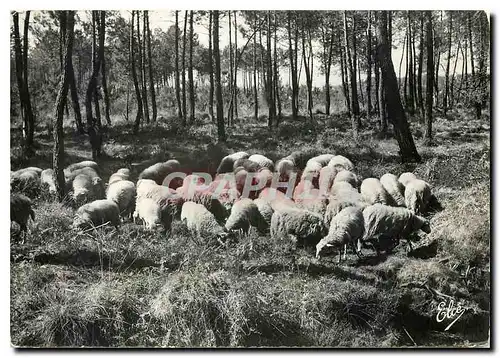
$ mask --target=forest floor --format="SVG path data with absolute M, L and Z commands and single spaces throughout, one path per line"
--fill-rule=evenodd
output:
M 223 154 L 239 150 L 264 154 L 274 160 L 296 150 L 327 153 L 332 150 L 351 159 L 360 178 L 379 177 L 388 171 L 397 175 L 410 170 L 429 183 L 442 208 L 427 215 L 433 232 L 423 235 L 408 254 L 403 243 L 391 254 L 379 256 L 367 249 L 362 260 L 351 254 L 339 265 L 336 257 L 316 259 L 313 253 L 304 249 L 294 250 L 293 242 L 277 241 L 253 232 L 227 247 L 216 247 L 194 242 L 181 222 L 174 222 L 171 235 L 148 231 L 127 221 L 118 231 L 106 230 L 78 235 L 70 230 L 74 211 L 41 194 L 34 198 L 36 219 L 24 244 L 11 240 L 11 339 L 14 346 L 174 346 L 178 347 L 251 346 L 405 347 L 420 346 L 476 346 L 489 340 L 490 314 L 490 120 L 488 114 L 476 121 L 470 113 L 452 112 L 446 119 L 439 115 L 434 122 L 434 143 L 424 147 L 420 123 L 411 123 L 418 150 L 424 160 L 418 164 L 400 164 L 396 140 L 378 137 L 374 123 L 364 123 L 358 143 L 351 139 L 349 118 L 343 116 L 319 116 L 314 119 L 284 120 L 277 130 L 268 130 L 266 120 L 242 119 L 229 128 L 226 148 L 215 145 L 216 125 L 200 121 L 186 130 L 167 119 L 143 127 L 139 135 L 132 135 L 132 123 L 117 122 L 107 131 L 103 158 L 99 161 L 104 181 L 119 167 L 130 167 L 134 182 L 143 168 L 155 162 L 174 157 L 193 170 L 214 170 Z M 20 132 L 12 130 L 11 162 L 13 170 L 30 165 L 46 168 L 51 166 L 52 139 L 44 130 L 36 135 L 37 155 L 27 162 L 20 158 Z M 88 140 L 75 136 L 71 127 L 65 129 L 66 164 L 91 158 Z M 437 322 L 438 305 L 443 301 L 447 306 L 452 302 L 467 309 L 451 328 L 444 330 L 457 316 Z

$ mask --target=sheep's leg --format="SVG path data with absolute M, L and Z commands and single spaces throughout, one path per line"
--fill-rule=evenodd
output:
M 347 254 L 347 244 L 344 244 L 344 254 L 343 259 L 346 260 Z
M 342 250 L 340 249 L 337 251 L 339 252 L 339 256 L 338 263 L 340 264 L 341 263 L 342 255 Z

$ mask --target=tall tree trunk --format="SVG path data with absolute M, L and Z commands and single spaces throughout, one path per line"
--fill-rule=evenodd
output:
M 371 57 L 372 49 L 372 43 L 371 38 L 372 40 L 371 27 L 371 11 L 368 11 L 367 38 L 367 51 L 366 55 L 367 63 L 367 75 L 366 84 L 367 106 L 367 114 L 369 118 L 373 112 L 371 97 L 371 92 L 372 82 L 371 84 L 372 76 L 372 55 Z
M 404 56 L 405 56 L 406 44 L 407 35 L 405 33 L 405 37 L 403 39 L 403 44 L 402 48 L 401 57 L 399 65 L 399 69 L 398 84 L 398 89 L 401 93 L 401 84 L 402 78 L 401 73 Z
M 274 11 L 274 67 L 274 73 L 273 77 L 275 86 L 274 87 L 274 92 L 278 111 L 277 115 L 276 126 L 277 127 L 281 118 L 282 112 L 280 94 L 279 72 L 277 52 L 277 22 L 276 11 Z
M 475 73 L 474 58 L 473 41 L 472 34 L 471 15 L 471 11 L 467 11 L 467 25 L 469 44 L 470 49 L 471 69 L 472 79 L 474 80 Z
M 238 65 L 236 60 L 238 56 L 238 47 L 237 36 L 238 38 L 237 29 L 237 12 L 235 9 L 233 18 L 234 24 L 235 49 L 234 54 L 235 61 L 234 68 L 234 74 L 233 91 L 232 91 L 234 99 L 233 103 L 231 105 L 233 106 L 234 110 L 234 117 L 238 119 L 238 103 L 237 98 L 238 94 L 237 77 L 237 65 Z
M 146 38 L 145 33 L 144 18 L 143 14 L 143 39 L 141 45 L 140 20 L 140 13 L 138 10 L 137 15 L 137 29 L 139 64 L 140 81 L 142 92 L 142 96 L 144 116 L 146 123 L 150 122 L 148 102 L 147 93 L 147 78 L 145 48 Z
M 434 67 L 433 40 L 432 17 L 431 11 L 426 11 L 426 36 L 427 62 L 426 66 L 427 74 L 426 99 L 426 124 L 425 137 L 429 142 L 432 138 L 432 115 L 433 95 L 434 71 Z
M 451 80 L 450 89 L 449 109 L 451 109 L 453 106 L 455 102 L 455 79 L 457 63 L 458 63 L 459 52 L 461 48 L 461 42 L 459 38 L 455 57 L 454 66 Z
M 24 149 L 25 155 L 30 156 L 34 155 L 34 150 L 33 146 L 34 140 L 34 116 L 33 114 L 28 86 L 28 78 L 23 76 L 23 74 L 27 74 L 26 66 L 27 68 L 27 63 L 23 58 L 23 56 L 19 31 L 18 11 L 13 13 L 14 31 L 14 45 L 16 64 L 16 75 L 20 101 L 22 110 L 24 114 L 23 132 L 24 138 Z M 24 58 L 27 59 L 25 54 Z
M 421 115 L 423 119 L 425 115 L 424 111 L 423 90 L 422 78 L 423 70 L 424 53 L 423 49 L 424 43 L 424 14 L 422 11 L 420 14 L 420 31 L 419 52 L 417 82 L 417 104 L 419 108 L 420 115 Z
M 233 94 L 233 56 L 232 35 L 232 31 L 231 12 L 232 11 L 228 10 L 228 17 L 229 39 L 229 72 L 228 91 L 230 98 L 228 109 L 227 122 L 228 120 L 227 126 L 231 126 L 233 119 L 233 108 L 232 104 Z
M 409 65 L 408 71 L 409 77 L 408 76 L 409 84 L 409 100 L 408 105 L 409 115 L 413 117 L 415 110 L 414 102 L 415 104 L 415 98 L 414 87 L 415 89 L 414 80 L 414 74 L 413 63 L 414 63 L 412 46 L 413 40 L 413 34 L 411 18 L 410 11 L 407 12 L 408 32 L 408 43 Z
M 345 51 L 347 60 L 349 76 L 349 80 L 351 88 L 351 94 L 350 92 L 352 114 L 351 118 L 353 134 L 354 138 L 357 139 L 359 130 L 359 106 L 357 90 L 356 75 L 354 66 L 355 58 L 351 55 L 351 51 L 349 43 L 349 39 L 347 19 L 347 14 L 344 10 L 344 25 L 345 47 Z M 353 25 L 353 33 L 355 29 Z
M 141 120 L 143 117 L 143 108 L 142 101 L 138 79 L 135 64 L 135 53 L 134 46 L 135 48 L 134 33 L 134 20 L 136 11 L 132 11 L 132 14 L 130 30 L 130 56 L 131 72 L 133 80 L 136 97 L 137 103 L 137 110 L 136 117 L 134 125 L 134 133 L 138 133 L 139 128 Z
M 329 41 L 329 44 L 327 53 L 325 73 L 325 114 L 329 116 L 330 114 L 331 101 L 330 94 L 330 79 L 331 67 L 333 58 L 334 36 L 335 27 L 332 25 Z
M 96 38 L 96 28 L 100 29 L 99 23 L 100 21 L 99 11 L 92 11 L 92 50 L 93 66 L 97 64 L 99 65 L 96 76 L 95 83 L 93 86 L 93 92 L 91 96 L 94 102 L 95 114 L 96 123 L 99 129 L 102 127 L 99 104 L 99 93 L 97 83 L 97 77 L 99 73 L 101 63 L 100 58 L 100 54 Z M 66 101 L 66 99 L 63 100 Z
M 343 92 L 345 98 L 346 104 L 346 108 L 350 117 L 352 116 L 350 97 L 349 91 L 348 72 L 346 61 L 345 47 L 342 46 L 341 35 L 339 31 L 338 39 L 338 43 L 340 55 L 341 76 Z
M 69 82 L 70 92 L 72 100 L 72 105 L 74 113 L 77 130 L 80 135 L 85 133 L 84 127 L 82 121 L 81 111 L 78 97 L 78 93 L 75 78 L 74 70 L 72 60 L 70 57 L 69 68 L 69 79 L 68 77 Z
M 408 84 L 409 68 L 409 48 L 410 50 L 409 43 L 409 31 L 407 27 L 406 34 L 406 38 L 405 36 L 406 41 L 405 62 L 405 69 L 404 90 L 404 104 L 407 109 L 408 109 L 409 105 Z
M 384 90 L 385 98 L 387 105 L 388 117 L 394 128 L 394 132 L 400 148 L 400 155 L 403 162 L 412 161 L 422 161 L 416 149 L 409 127 L 399 94 L 397 81 L 389 49 L 389 41 L 387 27 L 387 12 L 383 10 L 379 20 L 378 33 L 379 44 L 377 50 L 377 54 L 381 69 L 381 77 Z M 384 104 L 381 102 L 381 109 Z
M 212 37 L 213 21 L 213 16 L 212 11 L 209 11 L 209 47 L 208 51 L 209 61 L 209 81 L 210 81 L 208 105 L 209 107 L 209 114 L 211 119 L 213 120 L 214 116 L 213 100 L 214 96 L 214 85 L 213 62 L 212 43 L 213 35 Z
M 358 91 L 362 107 L 363 106 L 365 105 L 365 101 L 363 92 L 361 76 L 361 67 L 359 57 L 357 59 L 357 69 L 358 79 L 359 89 Z
M 267 34 L 266 39 L 267 47 L 266 51 L 267 55 L 267 85 L 266 83 L 267 91 L 267 99 L 269 108 L 268 115 L 269 115 L 268 120 L 268 125 L 270 129 L 273 125 L 273 121 L 275 118 L 275 104 L 274 100 L 273 79 L 272 61 L 271 34 L 271 20 L 270 11 L 267 11 Z
M 60 18 L 64 18 L 67 28 L 65 29 L 66 37 L 64 53 L 64 66 L 61 75 L 58 93 L 56 101 L 54 119 L 53 123 L 54 131 L 53 163 L 54 179 L 58 199 L 61 203 L 65 196 L 65 182 L 63 169 L 64 167 L 64 139 L 63 122 L 64 100 L 67 96 L 69 84 L 70 70 L 69 65 L 73 50 L 74 28 L 74 11 L 65 11 L 60 16 Z
M 147 25 L 145 30 L 147 34 L 147 40 L 148 62 L 149 74 L 150 86 L 150 90 L 152 110 L 152 121 L 155 122 L 157 118 L 157 114 L 156 97 L 154 82 L 153 71 L 152 54 L 151 45 L 151 33 L 149 21 L 149 15 L 148 11 L 145 11 L 145 14 Z
M 213 14 L 213 23 L 214 27 L 213 32 L 214 59 L 215 65 L 215 79 L 216 93 L 217 115 L 218 141 L 225 141 L 226 139 L 224 124 L 223 111 L 222 89 L 221 80 L 221 66 L 220 62 L 219 41 L 219 11 L 214 9 Z
M 289 47 L 289 57 L 291 73 L 291 82 L 292 94 L 291 98 L 292 108 L 292 119 L 296 119 L 298 114 L 298 102 L 295 100 L 297 99 L 296 92 L 298 92 L 297 83 L 297 74 L 296 67 L 297 65 L 292 44 L 291 19 L 292 13 L 291 11 L 287 11 L 287 27 Z
M 305 32 L 307 31 L 303 27 L 302 35 L 303 59 L 306 76 L 306 80 L 308 99 L 307 104 L 308 102 L 308 110 L 309 116 L 312 121 L 313 117 L 313 113 L 312 110 L 313 106 L 312 89 L 312 75 L 310 70 L 310 66 L 312 67 L 310 63 L 311 54 L 306 55 L 307 51 L 306 46 L 306 38 Z
M 194 35 L 193 26 L 193 20 L 194 12 L 192 9 L 190 12 L 189 24 L 190 22 L 190 28 L 189 35 L 190 33 L 189 46 L 189 62 L 188 71 L 189 89 L 190 111 L 190 124 L 194 124 L 195 114 L 195 99 L 193 71 L 193 39 Z
M 179 10 L 176 10 L 175 13 L 176 22 L 175 23 L 175 87 L 177 103 L 178 111 L 178 116 L 181 120 L 184 127 L 186 125 L 185 112 L 184 113 L 181 101 L 181 97 L 179 69 L 179 25 L 178 16 Z
M 453 11 L 449 11 L 448 14 L 449 19 L 448 24 L 449 24 L 448 29 L 448 52 L 446 68 L 445 79 L 445 92 L 443 100 L 443 107 L 444 113 L 446 116 L 448 108 L 449 104 L 448 100 L 449 96 L 449 86 L 450 64 L 451 59 L 452 41 L 452 32 L 453 26 L 452 28 L 453 20 Z
M 184 28 L 183 35 L 182 58 L 182 110 L 184 117 L 187 117 L 187 113 L 186 90 L 186 46 L 187 24 L 188 12 L 186 9 L 184 16 Z
M 256 38 L 257 36 L 255 34 L 253 41 L 253 83 L 254 105 L 254 117 L 257 122 L 258 118 L 259 107 L 258 98 L 258 90 L 257 85 L 258 87 L 257 78 L 257 62 L 256 58 L 257 56 L 256 52 L 257 44 Z M 257 24 L 257 16 L 258 15 L 254 14 L 254 18 L 253 25 L 254 29 L 256 28 Z M 292 110 L 293 112 L 293 107 Z
M 106 75 L 105 62 L 104 43 L 103 43 L 101 49 L 101 44 L 99 48 L 101 59 L 101 67 L 102 83 L 104 99 L 105 109 L 105 116 L 107 125 L 111 125 L 110 115 L 109 111 L 110 103 Z M 100 11 L 100 29 L 103 33 L 102 37 L 104 41 L 105 37 L 106 12 L 107 11 Z

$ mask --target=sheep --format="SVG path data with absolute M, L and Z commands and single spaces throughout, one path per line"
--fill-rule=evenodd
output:
M 10 198 L 10 218 L 11 222 L 15 222 L 19 225 L 21 233 L 26 233 L 28 224 L 30 217 L 34 222 L 35 218 L 35 214 L 32 208 L 32 202 L 29 198 L 24 195 L 16 193 L 11 193 Z
M 285 157 L 276 162 L 275 169 L 275 174 L 276 172 L 279 176 L 280 181 L 287 181 L 290 177 L 291 175 L 297 171 L 296 168 L 294 161 L 290 158 L 289 157 Z
M 235 169 L 234 166 L 234 162 L 238 160 L 239 159 L 244 159 L 249 158 L 249 154 L 245 152 L 237 152 L 223 157 L 217 169 L 216 173 L 219 174 L 231 172 Z
M 314 161 L 319 163 L 323 167 L 327 166 L 328 164 L 335 155 L 335 154 L 331 153 L 333 154 L 322 154 L 314 157 L 308 160 L 307 164 L 306 162 L 306 168 L 309 163 Z
M 76 170 L 88 167 L 94 169 L 98 174 L 99 172 L 99 168 L 98 164 L 94 161 L 86 160 L 88 161 L 83 161 L 69 165 L 64 171 L 65 172 L 65 176 L 69 176 L 70 173 Z
M 286 157 L 292 160 L 296 168 L 302 170 L 306 167 L 308 160 L 310 160 L 313 156 L 317 154 L 318 153 L 312 150 L 298 150 L 300 151 L 295 151 L 293 152 L 289 155 Z
M 109 223 L 116 228 L 121 224 L 118 205 L 113 201 L 105 199 L 97 200 L 82 206 L 76 211 L 73 223 L 73 229 L 83 229 L 100 226 Z
M 157 163 L 143 170 L 139 175 L 139 179 L 150 179 L 155 181 L 159 185 L 161 185 L 166 176 L 171 173 L 178 171 L 180 168 L 180 164 L 178 160 L 173 159 L 163 162 Z
M 184 201 L 191 201 L 200 204 L 204 206 L 214 215 L 217 220 L 221 222 L 225 219 L 227 215 L 227 211 L 223 204 L 219 200 L 214 193 L 208 190 L 208 186 L 203 187 L 197 187 L 190 191 L 178 191 Z
M 319 188 L 319 180 L 320 172 L 322 168 L 322 165 L 318 162 L 314 161 L 310 161 L 306 166 L 303 171 L 301 175 L 301 180 L 307 180 L 311 182 L 315 188 Z
M 121 180 L 110 185 L 107 192 L 106 199 L 114 201 L 118 206 L 122 217 L 126 217 L 132 214 L 135 206 L 136 190 L 135 184 L 133 182 L 126 180 Z
M 280 191 L 274 188 L 266 188 L 259 194 L 259 198 L 269 203 L 273 210 L 278 210 L 283 207 L 295 207 L 296 205 L 294 201 L 290 198 Z
M 248 233 L 250 226 L 256 227 L 259 233 L 264 234 L 268 228 L 268 225 L 265 219 L 261 214 L 257 206 L 252 200 L 247 198 L 243 198 L 243 199 L 236 201 L 232 207 L 230 215 L 225 225 L 226 230 L 228 231 L 241 229 L 244 233 Z
M 259 167 L 259 169 L 268 168 L 271 172 L 274 168 L 274 164 L 272 160 L 263 155 L 257 154 L 252 154 L 248 159 L 248 160 L 256 163 Z
M 334 179 L 334 184 L 340 182 L 346 182 L 350 184 L 355 188 L 358 186 L 359 182 L 357 177 L 355 174 L 348 170 L 340 170 Z
M 428 207 L 432 196 L 430 185 L 426 182 L 420 179 L 416 179 L 411 181 L 407 184 L 405 189 L 404 194 L 405 203 L 407 208 L 414 213 L 422 215 L 426 213 Z
M 339 253 L 339 264 L 341 261 L 341 249 L 344 245 L 344 260 L 346 257 L 347 245 L 355 245 L 357 253 L 359 245 L 356 245 L 362 238 L 365 230 L 363 212 L 359 207 L 346 207 L 339 212 L 331 221 L 328 235 L 321 240 L 316 246 L 316 257 L 319 259 L 322 253 L 323 254 L 329 249 L 338 249 Z
M 257 207 L 260 213 L 266 222 L 268 226 L 270 226 L 272 215 L 274 211 L 272 207 L 269 202 L 264 199 L 260 198 L 257 198 L 253 200 L 253 201 Z
M 417 179 L 416 175 L 410 172 L 406 172 L 401 174 L 398 180 L 402 185 L 406 187 L 407 184 L 411 181 Z
M 32 191 L 36 192 L 39 188 L 41 184 L 40 175 L 37 171 L 27 169 L 22 169 L 15 172 L 11 174 L 10 184 L 13 190 L 26 191 Z
M 358 207 L 363 208 L 365 205 L 362 200 L 361 194 L 347 182 L 340 182 L 334 184 L 331 190 L 331 194 L 329 198 L 329 203 L 326 208 L 324 215 L 324 221 L 327 226 L 330 225 L 332 218 L 336 216 L 339 212 L 345 208 L 350 207 Z
M 65 172 L 66 180 L 66 186 L 69 191 L 71 189 L 74 180 L 77 176 L 83 174 L 88 176 L 92 180 L 94 193 L 96 199 L 100 199 L 104 198 L 105 194 L 104 186 L 102 180 L 97 172 L 94 168 L 90 167 L 85 167 L 76 169 L 70 172 L 67 177 Z
M 165 230 L 170 231 L 173 217 L 171 209 L 167 204 L 163 206 L 158 203 L 152 199 L 148 198 L 145 198 L 138 202 L 135 208 L 133 215 L 134 223 L 137 219 L 141 219 L 146 228 L 150 230 L 154 229 L 162 225 Z
M 108 181 L 108 185 L 110 185 L 115 182 L 123 180 L 129 180 L 130 174 L 130 170 L 127 168 L 121 168 L 111 175 Z
M 116 173 L 125 175 L 130 176 L 130 169 L 126 168 L 121 168 L 117 170 Z
M 85 174 L 78 174 L 72 182 L 72 196 L 74 203 L 78 206 L 93 200 L 98 199 L 97 194 L 95 188 L 95 180 L 99 178 L 92 178 Z
M 398 243 L 400 239 L 405 238 L 407 239 L 409 250 L 412 251 L 411 243 L 409 235 L 419 229 L 426 233 L 430 233 L 431 231 L 428 221 L 424 218 L 415 214 L 406 208 L 393 207 L 377 203 L 367 207 L 363 210 L 363 214 L 365 225 L 365 233 L 362 240 L 364 242 L 375 242 L 380 238 L 385 236 L 391 239 L 391 241 Z M 380 251 L 377 245 L 376 250 Z
M 337 155 L 332 158 L 328 164 L 329 167 L 333 167 L 342 168 L 346 170 L 348 170 L 352 172 L 354 171 L 354 166 L 352 162 L 347 158 L 343 156 L 339 155 Z
M 47 188 L 49 193 L 52 194 L 56 193 L 56 188 L 54 178 L 54 174 L 53 169 L 46 169 L 41 172 L 40 178 L 41 176 L 41 185 Z
M 188 201 L 183 204 L 181 214 L 181 221 L 185 223 L 188 229 L 193 233 L 200 237 L 207 237 L 210 239 L 216 238 L 220 242 L 227 238 L 228 234 L 225 228 L 219 224 L 215 217 L 204 205 L 189 201 Z
M 30 171 L 35 172 L 39 175 L 41 175 L 41 174 L 43 170 L 41 168 L 35 167 L 26 167 L 28 168 L 24 168 L 17 171 L 17 172 L 21 173 L 25 171 Z
M 242 167 L 248 172 L 256 172 L 260 169 L 260 165 L 259 164 L 255 162 L 245 158 L 241 158 L 241 159 L 236 160 L 233 165 L 233 170 L 235 170 L 240 167 Z
M 360 188 L 360 192 L 363 199 L 367 204 L 371 204 L 380 203 L 386 205 L 390 202 L 389 195 L 382 185 L 380 181 L 376 178 L 366 178 L 362 183 Z
M 344 170 L 342 169 L 336 168 L 334 167 L 324 166 L 320 171 L 318 183 L 319 190 L 323 193 L 328 193 L 330 190 L 339 171 Z
M 386 173 L 380 178 L 380 182 L 389 195 L 390 198 L 395 206 L 405 206 L 405 200 L 404 196 L 405 188 L 402 183 L 399 182 L 397 176 L 390 173 Z
M 294 199 L 297 207 L 311 211 L 321 215 L 322 216 L 325 214 L 328 203 L 328 197 L 321 193 L 320 189 L 311 189 L 307 192 L 305 192 L 301 195 L 295 198 Z
M 327 233 L 327 229 L 323 222 L 321 215 L 302 209 L 289 207 L 285 208 L 283 207 L 273 213 L 271 220 L 270 231 L 272 238 L 283 238 L 289 235 L 294 237 L 296 244 L 302 243 L 308 245 L 316 245 Z

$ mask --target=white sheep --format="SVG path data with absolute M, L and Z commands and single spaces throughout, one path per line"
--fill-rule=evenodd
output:
M 254 162 L 258 164 L 260 170 L 261 169 L 266 168 L 272 171 L 274 168 L 274 164 L 272 160 L 263 155 L 257 154 L 253 154 L 247 159 Z
M 40 175 L 37 171 L 26 168 L 16 171 L 11 174 L 10 184 L 13 189 L 24 191 L 25 190 L 37 190 L 41 184 Z
M 322 166 L 319 162 L 313 161 L 309 161 L 303 171 L 301 175 L 301 181 L 306 180 L 310 181 L 316 189 L 319 187 L 319 180 L 320 172 L 322 168 Z
M 416 175 L 410 172 L 405 172 L 400 175 L 399 179 L 398 179 L 401 184 L 406 187 L 407 184 L 411 181 L 417 179 Z
M 329 161 L 328 166 L 331 167 L 344 168 L 342 169 L 348 170 L 352 172 L 354 171 L 354 166 L 352 162 L 347 158 L 343 156 L 339 155 L 336 155 Z
M 347 246 L 351 245 L 355 247 L 355 251 L 358 252 L 358 243 L 362 238 L 365 230 L 363 212 L 359 207 L 346 207 L 339 212 L 331 221 L 328 235 L 321 240 L 316 246 L 316 257 L 320 258 L 321 254 L 330 249 L 337 249 L 339 253 L 339 264 L 341 260 L 341 248 L 344 247 L 344 260 L 346 257 Z
M 324 221 L 327 226 L 329 226 L 332 219 L 334 217 L 343 209 L 349 207 L 358 207 L 363 208 L 365 204 L 362 199 L 361 194 L 347 182 L 338 182 L 340 183 L 335 183 L 332 187 L 328 205 L 324 214 Z
M 150 179 L 155 181 L 159 185 L 161 185 L 166 176 L 170 174 L 180 170 L 180 164 L 178 160 L 173 159 L 163 162 L 157 163 L 143 170 L 140 174 L 138 179 Z
M 338 173 L 345 169 L 341 169 L 334 167 L 324 166 L 320 171 L 318 184 L 319 188 L 322 193 L 328 193 L 330 190 Z
M 99 168 L 98 164 L 94 161 L 88 161 L 90 160 L 86 161 L 83 161 L 71 164 L 65 169 L 65 173 L 67 172 L 69 173 L 74 171 L 80 169 L 87 167 L 92 168 L 98 173 L 99 173 Z
M 281 181 L 285 181 L 289 179 L 291 175 L 297 171 L 295 163 L 292 158 L 286 157 L 277 161 L 275 165 L 275 173 L 277 173 L 278 174 Z
M 398 180 L 397 176 L 390 173 L 386 173 L 380 178 L 380 182 L 389 195 L 393 202 L 394 206 L 405 206 L 405 200 L 404 195 L 405 187 Z
M 216 239 L 220 242 L 227 238 L 228 234 L 225 228 L 219 224 L 214 215 L 209 211 L 202 204 L 198 204 L 190 201 L 188 201 L 183 204 L 181 214 L 181 221 L 185 223 L 188 229 L 193 233 L 199 237 L 207 237 L 210 239 Z
M 246 158 L 241 158 L 233 162 L 233 171 L 236 171 L 239 167 L 243 168 L 248 172 L 256 172 L 261 168 L 259 164 Z
M 25 233 L 27 230 L 27 225 L 30 217 L 34 222 L 35 218 L 35 214 L 32 208 L 32 202 L 29 198 L 24 195 L 16 193 L 11 193 L 10 198 L 10 220 L 17 223 L 19 225 L 21 233 Z
M 52 194 L 56 193 L 56 187 L 54 179 L 54 174 L 53 169 L 46 169 L 42 171 L 40 176 L 41 180 L 41 184 L 47 188 L 49 193 Z
M 296 241 L 296 243 L 303 243 L 307 245 L 316 245 L 327 233 L 327 229 L 323 222 L 321 215 L 302 209 L 290 207 L 283 207 L 274 212 L 271 219 L 271 225 L 270 229 L 271 237 L 276 238 L 283 238 L 292 235 Z
M 245 152 L 241 151 L 223 157 L 217 169 L 217 174 L 219 174 L 231 172 L 234 170 L 234 162 L 238 160 L 239 159 L 245 159 L 249 158 L 249 154 Z
M 21 173 L 25 171 L 30 171 L 35 172 L 39 175 L 41 175 L 41 174 L 43 170 L 41 168 L 35 167 L 26 167 L 28 168 L 24 168 L 17 171 L 17 172 Z
M 352 172 L 348 170 L 342 170 L 337 173 L 337 174 L 334 179 L 334 184 L 340 182 L 346 182 L 350 184 L 355 188 L 358 186 L 359 182 L 357 176 Z
M 376 178 L 367 178 L 361 183 L 360 192 L 363 199 L 366 203 L 372 205 L 376 203 L 380 203 L 386 205 L 390 202 L 389 195 L 382 185 L 380 181 Z
M 294 198 L 297 207 L 319 214 L 322 216 L 325 214 L 328 203 L 328 197 L 324 194 L 318 189 L 313 188 L 308 191 L 303 192 L 300 196 Z
M 100 199 L 104 198 L 105 194 L 104 186 L 101 179 L 99 175 L 94 168 L 90 167 L 84 167 L 82 168 L 76 169 L 69 173 L 69 175 L 65 178 L 66 182 L 65 184 L 68 191 L 72 187 L 73 181 L 77 176 L 83 174 L 88 176 L 92 181 L 94 190 L 94 194 L 96 199 Z
M 253 200 L 263 218 L 264 218 L 268 226 L 270 226 L 272 215 L 274 211 L 268 200 L 263 199 L 261 198 L 257 198 Z
M 127 168 L 121 168 L 111 175 L 108 181 L 108 185 L 110 185 L 115 182 L 122 180 L 129 180 L 130 174 L 130 170 Z
M 323 154 L 313 157 L 307 161 L 306 166 L 306 168 L 310 161 L 311 162 L 315 162 L 319 163 L 322 167 L 329 165 L 328 164 L 335 155 L 335 154 L 331 153 L 333 154 L 328 153 L 330 154 Z
M 407 184 L 404 193 L 405 203 L 407 208 L 413 212 L 420 215 L 425 214 L 429 205 L 432 195 L 431 189 L 429 184 L 422 180 L 418 179 L 414 179 Z
M 130 169 L 126 168 L 121 168 L 117 170 L 116 173 L 125 175 L 129 176 L 130 174 Z
M 250 199 L 244 198 L 235 202 L 231 209 L 231 213 L 225 225 L 226 231 L 237 230 L 241 230 L 245 233 L 248 233 L 250 226 L 256 227 L 259 233 L 264 234 L 268 228 L 268 225 L 265 219 L 261 214 L 256 204 Z
M 122 217 L 127 217 L 133 214 L 135 206 L 136 192 L 136 188 L 134 183 L 130 181 L 126 180 L 121 180 L 110 185 L 107 192 L 106 199 L 114 201 L 118 206 Z
M 173 218 L 172 213 L 168 205 L 162 206 L 152 199 L 148 198 L 144 198 L 138 202 L 135 208 L 133 215 L 134 223 L 137 219 L 141 219 L 146 228 L 150 230 L 157 228 L 155 227 L 163 226 L 164 229 L 168 231 L 171 229 L 171 225 Z
M 76 205 L 79 206 L 83 204 L 94 200 L 98 198 L 95 187 L 96 181 L 100 178 L 92 178 L 85 174 L 78 174 L 72 182 L 72 197 Z
M 399 239 L 406 238 L 408 243 L 409 248 L 411 251 L 411 243 L 409 235 L 419 229 L 426 233 L 430 233 L 431 230 L 428 221 L 424 218 L 417 215 L 405 208 L 393 207 L 381 204 L 375 204 L 364 208 L 363 214 L 365 225 L 365 233 L 362 240 L 364 242 L 378 243 L 381 238 L 388 238 L 393 242 L 399 243 Z M 379 247 L 375 246 L 376 250 L 379 251 Z
M 146 199 L 152 199 L 162 207 L 168 205 L 170 208 L 172 216 L 177 217 L 180 215 L 181 207 L 185 200 L 183 196 L 179 193 L 165 186 L 160 185 L 156 184 L 153 180 L 147 179 L 142 179 L 137 182 L 137 186 L 136 190 L 137 194 L 136 205 L 138 205 L 141 200 Z
M 266 201 L 269 203 L 273 210 L 278 210 L 282 207 L 296 207 L 295 202 L 290 198 L 280 191 L 274 188 L 264 188 L 259 195 L 259 199 Z
M 103 225 L 109 222 L 113 226 L 117 228 L 121 224 L 119 214 L 119 209 L 117 204 L 113 201 L 105 199 L 97 200 L 82 206 L 76 211 L 73 223 L 73 227 L 77 229 L 85 229 L 93 226 L 95 227 Z

